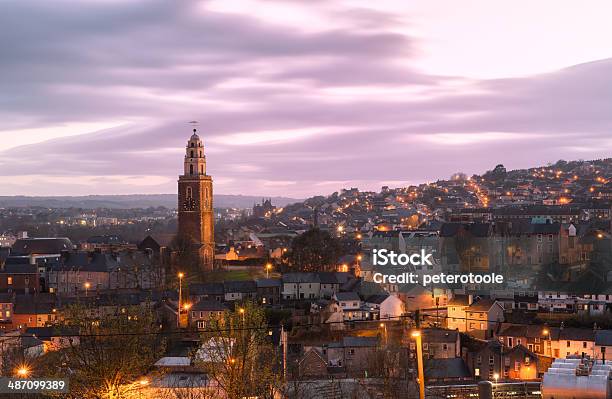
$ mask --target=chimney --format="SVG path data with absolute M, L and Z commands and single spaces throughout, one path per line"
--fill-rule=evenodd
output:
M 473 303 L 473 299 L 474 299 L 472 294 L 469 294 L 468 297 L 468 305 L 472 305 Z

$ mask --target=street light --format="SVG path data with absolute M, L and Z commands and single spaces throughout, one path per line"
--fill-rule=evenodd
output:
M 497 387 L 499 377 L 499 373 L 495 373 L 494 372 L 493 377 L 495 380 L 495 384 Z
M 183 272 L 179 272 L 177 276 L 178 276 L 179 280 L 179 296 L 178 300 L 177 319 L 177 327 L 180 328 L 181 307 L 182 303 L 182 281 L 185 275 Z
M 387 337 L 387 331 L 386 324 L 381 322 L 379 325 L 380 328 L 383 329 L 383 337 L 385 345 L 387 345 L 388 338 Z
M 419 388 L 419 399 L 425 399 L 425 392 L 424 369 L 423 363 L 422 342 L 422 336 L 420 330 L 414 330 L 411 334 L 411 336 L 416 339 L 417 357 L 418 376 Z
M 546 337 L 548 337 L 548 344 L 546 347 L 546 351 L 549 355 L 552 351 L 551 344 L 551 334 L 549 329 L 545 328 L 544 330 L 543 328 L 542 334 Z
M 18 377 L 23 378 L 27 378 L 29 375 L 31 371 L 30 370 L 27 366 L 23 365 L 22 365 L 15 370 L 15 373 Z
M 149 384 L 149 380 L 145 378 L 144 378 L 140 380 L 139 379 L 139 383 L 141 386 L 145 386 Z
M 86 298 L 88 294 L 88 291 L 91 286 L 90 282 L 85 282 L 84 285 L 86 294 Z
M 269 272 L 272 268 L 272 264 L 271 263 L 267 263 L 265 266 L 266 274 L 266 278 L 269 278 Z
M 239 313 L 241 314 L 242 318 L 243 326 L 245 322 L 245 309 L 243 308 L 239 308 Z

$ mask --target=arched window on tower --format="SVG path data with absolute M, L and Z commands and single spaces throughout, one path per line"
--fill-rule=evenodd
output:
M 203 169 L 203 165 L 201 165 L 200 168 L 200 174 L 202 174 L 203 176 L 204 172 Z
M 200 149 L 199 153 L 199 157 L 202 157 L 202 152 Z
M 193 188 L 188 186 L 186 189 L 186 198 L 188 198 L 188 199 L 193 197 L 192 189 Z
M 195 143 L 193 142 L 191 142 L 191 147 L 195 147 Z
M 193 175 L 194 171 L 193 165 L 191 163 L 190 165 L 190 175 Z
M 190 157 L 193 158 L 194 156 L 194 152 L 192 149 L 190 152 Z

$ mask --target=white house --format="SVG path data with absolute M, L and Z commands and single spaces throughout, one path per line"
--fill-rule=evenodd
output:
M 378 312 L 378 318 L 381 319 L 397 318 L 404 313 L 405 306 L 403 301 L 395 295 L 374 295 L 365 299 L 365 306 Z
M 283 299 L 287 300 L 310 299 L 317 299 L 321 298 L 321 282 L 317 273 L 287 273 L 282 276 L 282 290 L 281 295 Z

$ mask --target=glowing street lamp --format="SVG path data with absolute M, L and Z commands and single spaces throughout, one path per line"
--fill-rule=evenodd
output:
M 267 263 L 265 266 L 266 274 L 266 278 L 269 278 L 269 272 L 272 268 L 272 264 L 271 263 Z
M 22 365 L 15 370 L 15 373 L 18 377 L 23 378 L 27 378 L 29 375 L 31 371 L 27 366 L 23 365 Z
M 551 343 L 551 334 L 549 329 L 548 328 L 544 328 L 542 332 L 542 334 L 546 337 L 548 337 L 548 345 L 546 348 L 546 353 L 550 354 L 551 350 L 552 352 Z
M 381 322 L 379 325 L 380 328 L 383 329 L 383 337 L 385 345 L 387 345 L 388 338 L 387 337 L 387 331 L 386 324 Z
M 178 300 L 177 319 L 177 327 L 180 328 L 180 322 L 182 303 L 182 281 L 185 275 L 183 272 L 179 272 L 177 276 L 178 276 L 179 280 L 179 296 Z
M 425 392 L 424 369 L 423 361 L 422 342 L 422 336 L 420 330 L 413 330 L 411 336 L 416 339 L 417 359 L 418 372 L 419 392 L 419 399 L 425 399 Z
M 239 308 L 239 313 L 241 314 L 242 318 L 243 326 L 245 322 L 245 309 L 243 308 Z
M 500 373 L 494 373 L 493 376 L 496 385 L 498 384 L 499 374 Z
M 86 282 L 84 284 L 85 292 L 86 296 L 85 294 L 86 298 L 88 294 L 88 291 L 91 286 L 90 282 Z

